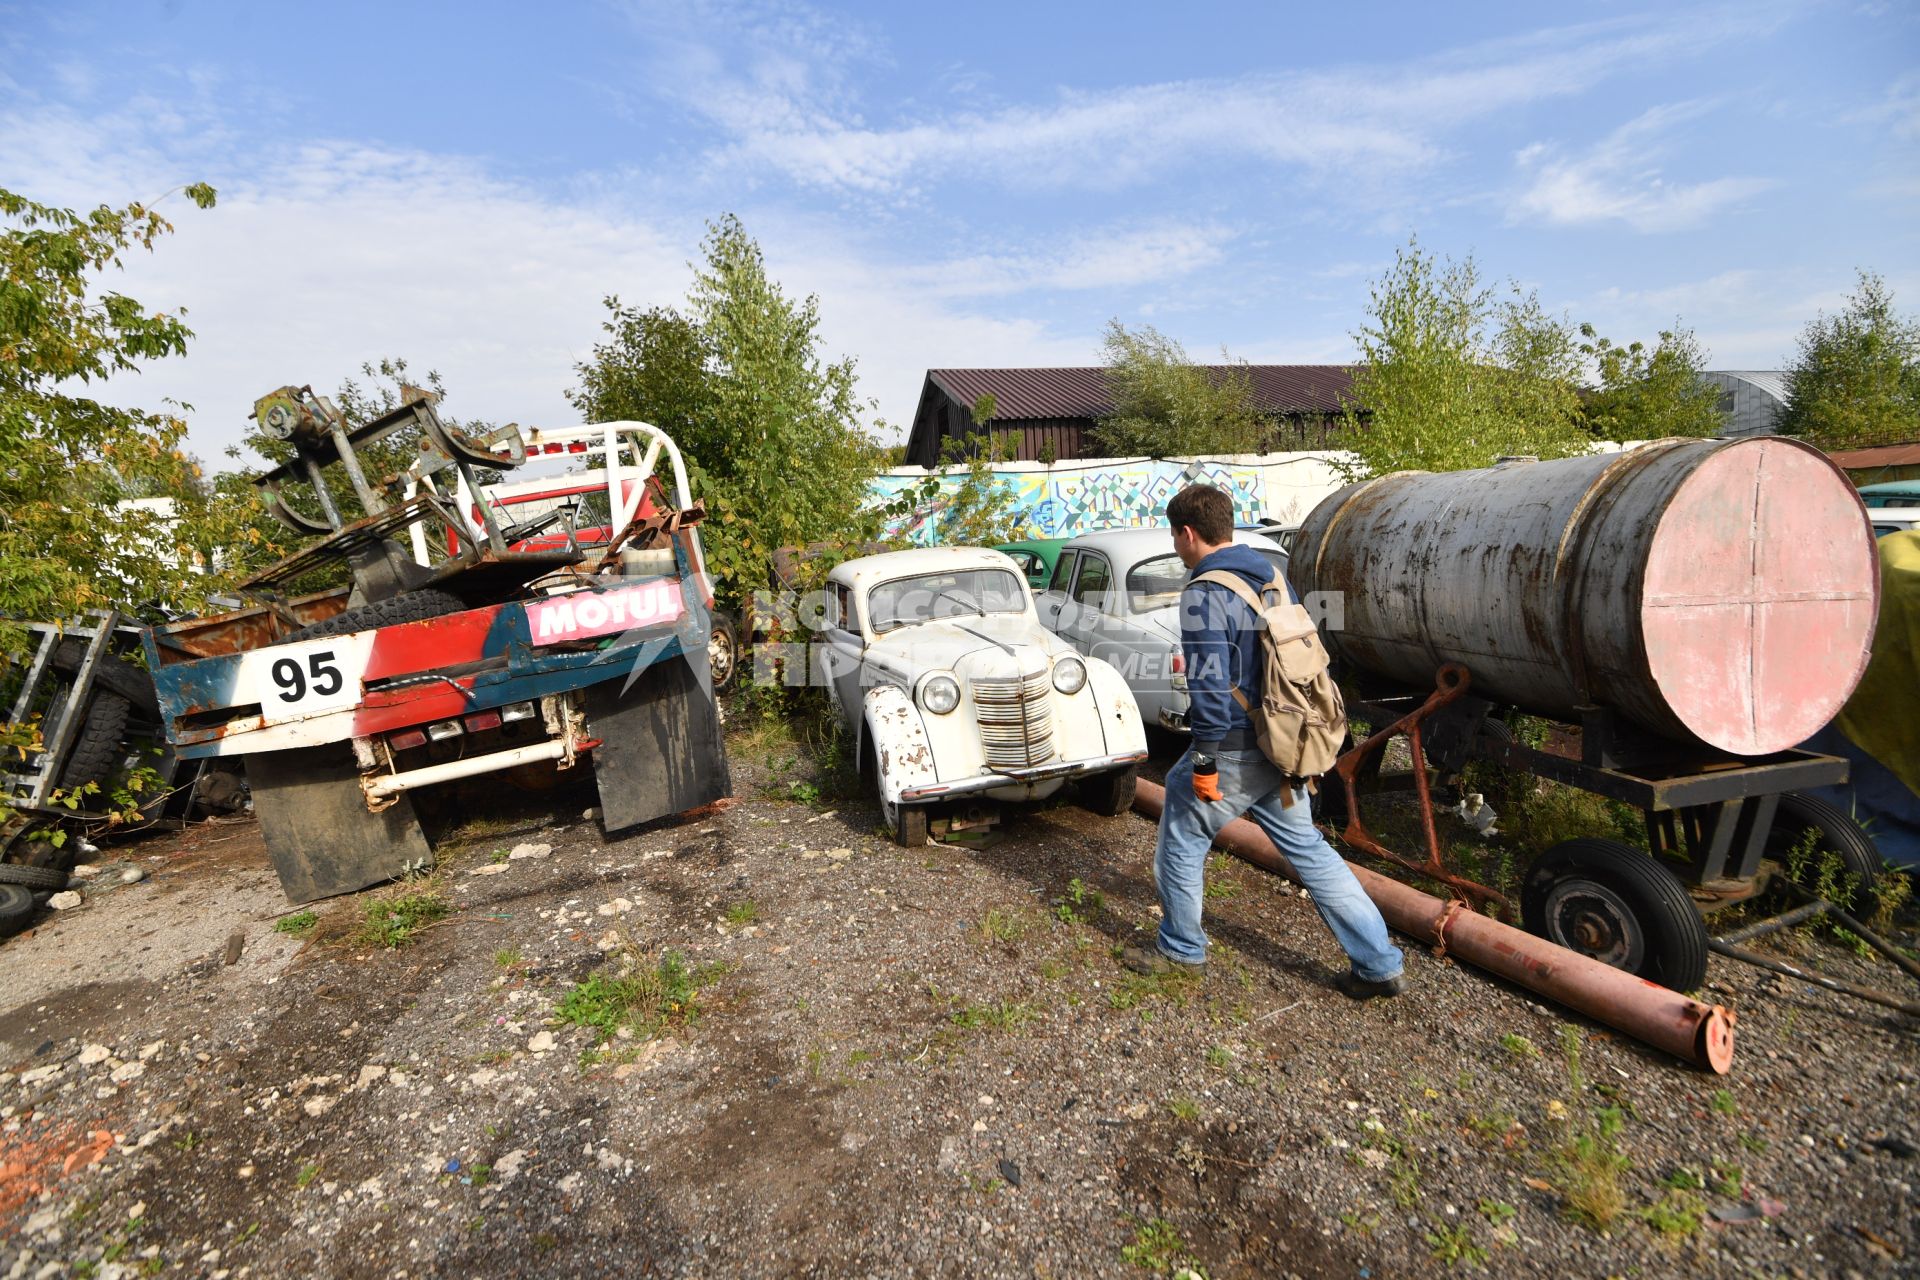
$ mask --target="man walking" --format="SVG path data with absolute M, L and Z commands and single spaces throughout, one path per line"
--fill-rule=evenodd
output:
M 1256 594 L 1275 577 L 1270 562 L 1253 548 L 1233 544 L 1233 506 L 1228 494 L 1212 485 L 1191 485 L 1175 495 L 1166 508 L 1176 552 L 1190 572 L 1180 606 L 1192 745 L 1168 773 L 1153 870 L 1164 915 L 1153 948 L 1128 947 L 1122 962 L 1137 972 L 1202 971 L 1207 956 L 1202 914 L 1205 860 L 1214 837 L 1228 821 L 1245 814 L 1262 828 L 1299 874 L 1320 914 L 1352 964 L 1335 982 L 1341 991 L 1357 999 L 1397 995 L 1405 989 L 1401 952 L 1390 943 L 1384 920 L 1351 871 L 1312 823 L 1305 780 L 1285 777 L 1260 750 L 1251 716 L 1233 692 L 1238 687 L 1249 705 L 1258 705 L 1262 669 L 1258 615 L 1234 592 L 1217 583 L 1193 581 L 1200 574 L 1224 570 L 1241 576 Z

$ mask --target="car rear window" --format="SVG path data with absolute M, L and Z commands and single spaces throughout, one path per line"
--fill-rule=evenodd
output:
M 1144 561 L 1134 567 L 1126 577 L 1126 590 L 1130 611 L 1146 612 L 1175 605 L 1186 582 L 1187 570 L 1177 555 L 1169 554 Z
M 1029 597 L 1025 583 L 1012 573 L 999 569 L 973 569 L 903 578 L 875 586 L 868 594 L 868 612 L 873 630 L 878 633 L 921 622 L 1006 613 L 1021 613 L 1028 607 Z

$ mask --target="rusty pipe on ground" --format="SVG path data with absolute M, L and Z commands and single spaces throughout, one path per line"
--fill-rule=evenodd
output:
M 1700 1067 L 1725 1075 L 1732 1063 L 1734 1013 L 1721 1007 L 1708 1005 L 1475 912 L 1465 903 L 1440 899 L 1364 867 L 1349 863 L 1363 888 L 1393 929 L 1521 986 Z M 1216 846 L 1262 869 L 1298 881 L 1289 863 L 1259 827 L 1244 818 L 1229 823 L 1215 839 Z M 1142 779 L 1136 786 L 1135 809 L 1156 821 L 1164 802 L 1164 788 Z

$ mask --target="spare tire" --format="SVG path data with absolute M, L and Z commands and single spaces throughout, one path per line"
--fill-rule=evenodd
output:
M 460 598 L 442 590 L 429 588 L 405 593 L 383 600 L 357 606 L 325 620 L 299 629 L 277 643 L 285 643 L 321 637 L 345 634 L 423 620 L 465 610 L 468 606 Z

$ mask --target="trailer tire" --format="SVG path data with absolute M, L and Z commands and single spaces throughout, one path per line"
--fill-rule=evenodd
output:
M 1522 885 L 1522 915 L 1527 932 L 1683 993 L 1698 988 L 1705 978 L 1708 952 L 1706 929 L 1699 911 L 1676 876 L 1647 853 L 1619 841 L 1584 837 L 1554 845 L 1531 862 Z
M 121 695 L 103 688 L 94 692 L 61 775 L 60 784 L 63 789 L 71 791 L 91 783 L 97 784 L 105 781 L 116 771 L 127 751 L 125 740 L 131 704 Z
M 465 610 L 468 606 L 460 598 L 444 591 L 430 588 L 403 593 L 387 599 L 357 606 L 325 620 L 299 629 L 276 643 L 287 643 L 315 638 L 345 634 L 429 619 Z
M 1870 837 L 1850 815 L 1825 800 L 1799 791 L 1781 794 L 1767 845 L 1767 854 L 1784 868 L 1785 855 L 1809 829 L 1818 834 L 1815 851 L 1830 853 L 1839 857 L 1845 871 L 1856 878 L 1854 900 L 1874 886 L 1881 873 L 1882 860 Z M 1837 903 L 1843 909 L 1851 909 L 1852 902 Z
M 67 888 L 70 878 L 68 871 L 54 867 L 29 865 L 20 863 L 0 863 L 0 885 L 11 885 L 23 887 L 30 891 L 59 891 Z
M 33 892 L 20 885 L 0 883 L 0 937 L 6 937 L 18 932 L 30 921 L 35 907 Z

